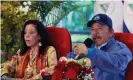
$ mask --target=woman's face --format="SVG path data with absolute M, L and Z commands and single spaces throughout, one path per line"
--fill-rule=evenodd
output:
M 36 28 L 34 27 L 37 27 L 33 24 L 29 24 L 27 25 L 26 26 L 24 32 L 24 38 L 27 46 L 32 47 L 38 44 L 39 42 L 40 37 L 38 33 L 37 32 Z

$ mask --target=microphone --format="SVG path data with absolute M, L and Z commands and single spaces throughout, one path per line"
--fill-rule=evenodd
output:
M 92 39 L 88 38 L 83 42 L 85 44 L 87 48 L 93 47 L 92 46 L 93 42 L 94 43 Z M 74 59 L 76 60 L 87 57 L 85 54 L 79 54 L 75 56 Z
M 79 54 L 77 55 L 76 55 L 74 59 L 77 60 L 82 59 L 80 58 L 84 58 L 88 57 L 84 54 Z
M 87 47 L 89 48 L 92 47 L 93 42 L 94 43 L 92 39 L 88 38 L 83 42 L 86 46 Z

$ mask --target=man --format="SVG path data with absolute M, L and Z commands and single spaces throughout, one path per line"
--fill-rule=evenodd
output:
M 90 57 L 92 65 L 94 72 L 94 76 L 96 80 L 124 80 L 125 74 L 126 69 L 128 64 L 131 60 L 132 59 L 132 55 L 130 51 L 125 44 L 122 43 L 114 39 L 113 34 L 112 22 L 111 18 L 104 14 L 96 14 L 92 19 L 92 20 L 87 23 L 87 26 L 91 28 L 91 36 L 94 42 L 93 47 L 91 48 L 87 48 L 84 43 L 83 45 L 82 43 L 74 45 L 76 46 L 75 49 L 78 49 L 78 53 L 86 54 L 89 59 Z

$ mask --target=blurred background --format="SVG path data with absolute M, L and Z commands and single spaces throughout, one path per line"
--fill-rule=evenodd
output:
M 0 21 L 1 27 L 1 62 L 3 62 L 10 58 L 12 55 L 16 54 L 17 51 L 20 47 L 20 32 L 23 25 L 27 20 L 32 19 L 37 19 L 43 22 L 46 28 L 47 27 L 61 27 L 66 28 L 69 32 L 71 36 L 72 42 L 73 43 L 71 44 L 85 42 L 83 41 L 87 38 L 91 38 L 90 35 L 90 30 L 86 25 L 89 20 L 96 14 L 100 13 L 104 13 L 108 15 L 112 18 L 113 22 L 113 27 L 115 32 L 120 32 L 133 33 L 133 23 L 132 25 L 133 17 L 133 1 L 125 1 L 121 0 L 117 1 L 99 1 L 87 0 L 63 1 L 55 1 L 50 0 L 46 1 L 21 1 L 17 0 L 19 1 L 1 1 L 0 13 L 1 17 Z

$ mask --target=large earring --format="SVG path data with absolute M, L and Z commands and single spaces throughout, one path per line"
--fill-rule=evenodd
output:
M 42 46 L 42 44 L 43 43 L 39 42 L 39 46 Z

